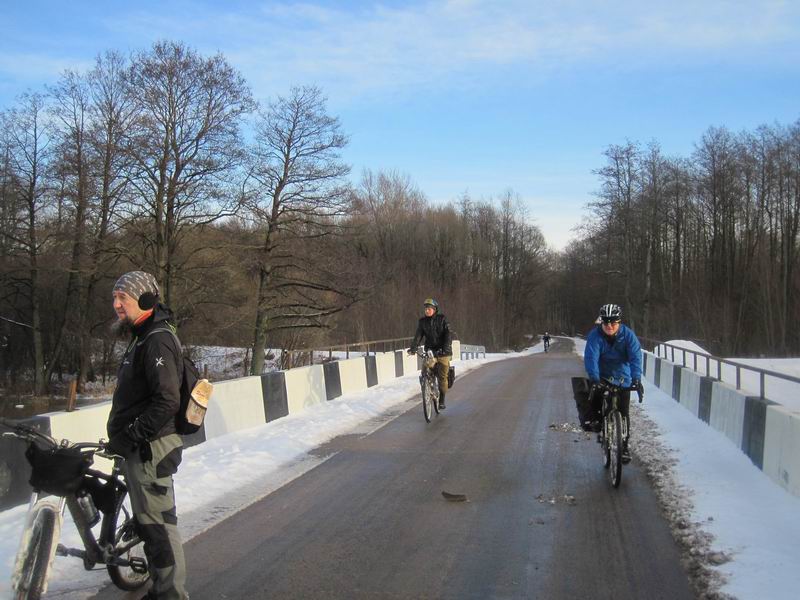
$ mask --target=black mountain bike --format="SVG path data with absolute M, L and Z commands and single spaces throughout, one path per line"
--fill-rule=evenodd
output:
M 26 522 L 12 574 L 12 587 L 15 600 L 38 599 L 46 592 L 50 568 L 55 555 L 77 557 L 83 560 L 84 566 L 89 571 L 99 564 L 105 565 L 111 580 L 120 589 L 131 591 L 142 587 L 149 579 L 148 565 L 130 506 L 127 487 L 122 477 L 120 465 L 122 458 L 108 453 L 104 443 L 71 443 L 67 440 L 58 441 L 31 427 L 0 418 L 0 423 L 11 430 L 3 433 L 27 442 L 26 457 L 32 468 L 31 483 L 33 488 Z M 83 543 L 84 548 L 68 548 L 58 543 L 65 506 L 71 515 Z M 111 475 L 91 468 L 95 455 L 115 460 Z
M 622 478 L 622 457 L 623 445 L 628 442 L 629 432 L 629 418 L 623 417 L 619 407 L 622 392 L 638 390 L 634 388 L 626 388 L 615 385 L 607 381 L 603 381 L 598 384 L 602 395 L 602 416 L 601 429 L 599 435 L 603 457 L 604 468 L 608 469 L 611 483 L 614 488 L 618 488 Z M 642 401 L 641 394 L 638 402 Z
M 439 409 L 438 404 L 440 395 L 438 382 L 436 374 L 437 363 L 432 351 L 418 348 L 416 353 L 422 360 L 422 366 L 419 379 L 421 387 L 423 411 L 426 422 L 430 423 L 434 416 L 439 414 Z

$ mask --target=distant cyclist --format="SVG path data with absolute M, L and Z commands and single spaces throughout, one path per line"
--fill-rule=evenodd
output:
M 593 385 L 591 393 L 591 403 L 595 416 L 584 424 L 584 428 L 599 431 L 602 399 L 598 385 L 602 379 L 623 388 L 633 388 L 643 395 L 643 388 L 640 380 L 642 371 L 641 358 L 641 346 L 633 330 L 621 324 L 621 308 L 615 304 L 606 304 L 601 307 L 599 316 L 600 324 L 595 326 L 587 338 L 584 354 L 585 369 L 589 378 Z M 630 400 L 630 391 L 623 391 L 620 396 L 620 410 L 628 425 L 627 429 L 630 436 L 629 406 Z M 622 459 L 626 463 L 631 461 L 628 446 L 628 439 L 624 439 Z
M 435 366 L 440 391 L 439 402 L 439 409 L 445 409 L 445 395 L 448 388 L 448 373 L 452 356 L 452 337 L 447 320 L 443 314 L 439 313 L 439 304 L 434 298 L 428 298 L 424 300 L 424 316 L 419 319 L 417 330 L 408 353 L 412 354 L 416 353 L 417 347 L 424 341 L 424 348 L 433 352 L 437 364 Z
M 548 332 L 545 332 L 542 338 L 545 352 L 547 352 L 550 346 L 551 338 L 551 337 Z

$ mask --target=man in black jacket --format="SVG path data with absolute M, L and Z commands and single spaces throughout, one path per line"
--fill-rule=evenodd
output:
M 452 336 L 445 316 L 439 312 L 438 302 L 431 297 L 424 300 L 424 310 L 425 316 L 419 320 L 417 330 L 408 352 L 413 355 L 424 338 L 424 350 L 431 350 L 436 358 L 436 366 L 440 392 L 439 409 L 445 409 L 445 396 L 448 389 L 448 375 L 450 363 L 452 356 Z
M 182 440 L 175 428 L 175 417 L 180 405 L 180 387 L 183 374 L 182 353 L 174 333 L 171 311 L 157 302 L 159 290 L 156 280 L 150 273 L 133 271 L 120 276 L 113 289 L 113 306 L 118 318 L 116 328 L 130 331 L 132 338 L 122 359 L 107 425 L 110 450 L 126 459 L 123 466 L 139 534 L 143 541 L 153 583 L 148 597 L 181 600 L 188 598 L 185 588 L 185 565 L 182 544 L 178 531 L 173 479 L 182 458 Z

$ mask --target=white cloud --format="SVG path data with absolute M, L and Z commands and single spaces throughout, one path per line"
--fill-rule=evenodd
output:
M 460 79 L 465 84 L 477 70 L 523 64 L 531 75 L 570 65 L 587 66 L 621 62 L 629 66 L 655 60 L 695 65 L 736 56 L 745 56 L 797 39 L 798 9 L 788 3 L 772 2 L 733 6 L 727 2 L 678 2 L 659 8 L 632 2 L 587 4 L 583 2 L 551 3 L 512 2 L 492 3 L 452 0 L 397 8 L 376 5 L 356 11 L 326 8 L 307 3 L 272 5 L 253 15 L 213 16 L 213 22 L 234 28 L 238 42 L 226 52 L 247 74 L 254 84 L 273 89 L 286 81 L 316 81 L 334 93 L 344 89 L 348 95 L 384 90 L 398 91 L 407 86 L 435 85 Z

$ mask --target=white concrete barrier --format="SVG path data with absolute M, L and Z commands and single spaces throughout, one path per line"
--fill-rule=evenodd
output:
M 338 361 L 341 386 L 342 395 L 367 389 L 367 379 L 365 357 L 360 357 Z
M 700 409 L 699 404 L 701 379 L 699 375 L 687 369 L 681 369 L 681 379 L 680 383 L 679 396 L 676 400 L 683 406 L 689 410 L 694 416 L 700 416 Z
M 50 426 L 50 436 L 56 439 L 68 439 L 72 442 L 91 442 L 108 438 L 106 426 L 111 407 L 111 401 L 84 407 L 72 412 L 54 412 L 48 414 Z
M 261 376 L 251 376 L 242 378 L 214 383 L 214 390 L 208 408 L 204 423 L 206 439 L 218 437 L 229 433 L 263 424 L 266 420 L 265 415 L 261 381 Z
M 662 360 L 660 369 L 659 388 L 670 397 L 673 397 L 673 365 L 666 360 Z
M 403 368 L 404 376 L 419 371 L 417 362 L 419 358 L 415 355 L 410 355 L 404 352 L 403 357 Z
M 396 378 L 395 371 L 395 356 L 394 352 L 386 352 L 375 354 L 378 384 L 382 384 Z
M 323 365 L 314 365 L 292 369 L 285 371 L 285 381 L 289 415 L 304 410 L 308 407 L 326 402 L 326 394 Z
M 452 358 L 451 363 L 453 363 L 461 360 L 461 343 L 457 340 L 452 340 Z
M 800 412 L 790 410 L 783 406 L 777 405 L 767 407 L 763 467 L 764 472 L 794 495 L 800 496 Z
M 713 427 L 727 436 L 738 448 L 742 448 L 742 439 L 745 408 L 745 396 L 735 390 L 720 382 L 715 381 L 712 385 L 711 410 L 709 424 Z

